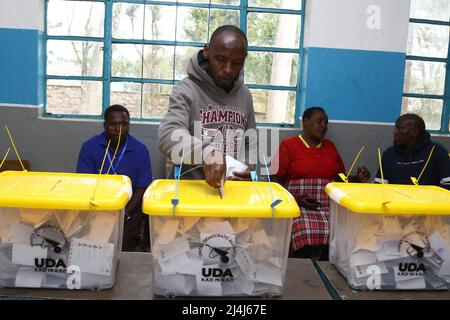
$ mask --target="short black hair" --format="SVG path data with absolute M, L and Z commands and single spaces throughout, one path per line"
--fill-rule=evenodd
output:
M 303 112 L 302 119 L 310 119 L 314 112 L 316 111 L 320 111 L 324 113 L 326 116 L 326 114 L 325 110 L 321 107 L 315 106 L 316 107 L 312 107 L 308 108 Z
M 245 40 L 245 43 L 248 47 L 248 42 L 247 38 L 245 34 L 239 27 L 232 25 L 222 25 L 217 28 L 212 34 L 209 43 L 210 48 L 211 46 L 219 35 L 224 32 L 230 32 L 241 37 Z
M 124 112 L 128 115 L 127 116 L 129 120 L 130 116 L 128 109 L 127 109 L 123 106 L 118 104 L 114 104 L 107 108 L 104 113 L 104 119 L 106 122 L 109 113 L 114 112 Z
M 419 133 L 422 134 L 425 130 L 425 123 L 423 119 L 423 118 L 416 114 L 412 113 L 408 113 L 401 115 L 397 120 L 396 122 L 403 121 L 409 121 L 407 120 L 413 121 L 415 127 L 419 129 Z

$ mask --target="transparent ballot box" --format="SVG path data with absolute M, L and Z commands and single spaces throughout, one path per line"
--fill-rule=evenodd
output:
M 433 186 L 374 184 L 329 183 L 325 189 L 330 198 L 330 260 L 346 278 L 350 286 L 355 289 L 408 290 L 425 290 L 450 289 L 450 191 Z
M 114 285 L 118 256 L 122 245 L 123 221 L 123 210 L 132 193 L 131 183 L 128 177 L 116 175 L 105 175 L 6 171 L 0 174 L 0 287 L 54 288 L 65 289 L 99 289 L 110 288 Z
M 222 199 L 217 190 L 210 187 L 203 181 L 183 180 L 178 182 L 174 180 L 157 180 L 152 183 L 146 191 L 143 202 L 143 211 L 150 216 L 150 228 L 153 263 L 153 291 L 156 295 L 173 296 L 274 296 L 282 294 L 284 285 L 292 222 L 292 218 L 299 216 L 300 210 L 295 200 L 288 191 L 276 183 L 226 181 Z

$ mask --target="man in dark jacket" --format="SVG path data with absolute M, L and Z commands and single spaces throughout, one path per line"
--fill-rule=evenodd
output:
M 417 178 L 420 185 L 431 185 L 440 186 L 450 190 L 450 159 L 447 150 L 439 144 L 431 141 L 430 135 L 425 129 L 425 124 L 423 119 L 419 116 L 415 114 L 404 114 L 397 119 L 395 125 L 393 145 L 384 152 L 382 158 L 382 164 L 384 183 L 399 184 L 413 184 L 413 178 Z M 375 176 L 375 182 L 382 183 L 380 169 Z

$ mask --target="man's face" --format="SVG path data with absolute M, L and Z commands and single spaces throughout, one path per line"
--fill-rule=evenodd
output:
M 209 60 L 209 72 L 216 85 L 222 88 L 229 88 L 238 77 L 240 72 L 244 66 L 245 61 L 247 54 L 247 46 L 244 39 L 240 36 L 233 33 L 224 31 L 215 38 L 214 43 L 204 47 L 203 56 Z
M 413 145 L 416 139 L 416 128 L 414 120 L 408 119 L 398 119 L 396 122 L 394 132 L 394 138 L 393 142 L 395 145 L 402 146 L 409 146 Z
M 129 118 L 125 112 L 114 111 L 109 113 L 105 122 L 104 121 L 104 126 L 106 133 L 108 139 L 110 139 L 112 144 L 117 144 L 119 138 L 120 126 L 122 126 L 121 139 L 121 143 L 125 141 L 127 136 L 129 132 Z

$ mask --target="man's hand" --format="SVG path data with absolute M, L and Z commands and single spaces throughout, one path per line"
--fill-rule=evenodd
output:
M 369 170 L 365 167 L 359 167 L 357 171 L 357 181 L 360 182 L 368 182 L 370 178 L 370 174 Z
M 317 200 L 310 198 L 309 198 L 307 194 L 303 194 L 296 198 L 297 202 L 301 208 L 302 207 L 309 209 L 316 209 L 320 204 Z
M 206 181 L 211 187 L 216 188 L 220 188 L 223 180 L 224 183 L 226 171 L 226 166 L 225 157 L 223 153 L 217 150 L 216 150 L 211 153 L 205 157 L 203 164 L 203 169 Z
M 232 176 L 228 178 L 228 180 L 237 181 L 251 181 L 251 178 L 250 169 L 248 169 L 243 172 L 233 171 L 232 174 L 233 174 Z

